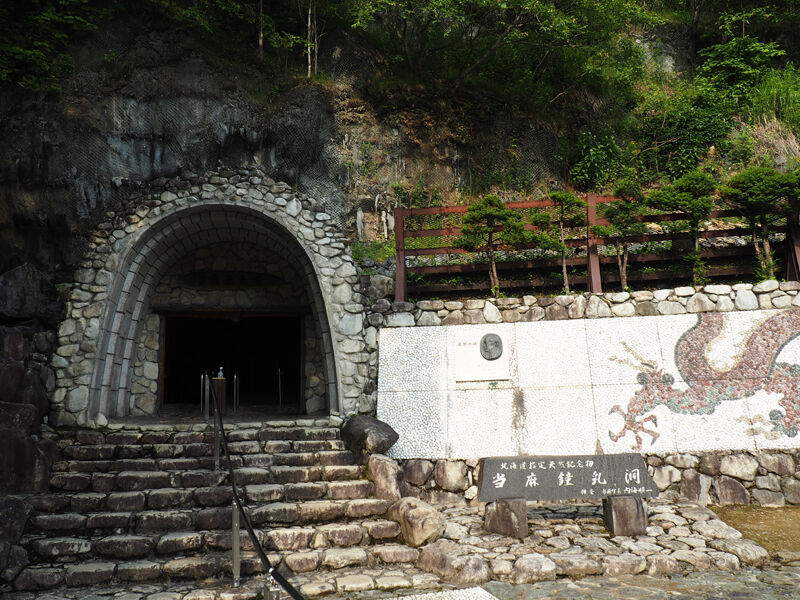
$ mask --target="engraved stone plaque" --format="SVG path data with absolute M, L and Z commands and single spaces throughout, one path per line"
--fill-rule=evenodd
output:
M 648 471 L 641 455 L 636 453 L 606 455 L 556 456 L 522 456 L 481 458 L 479 490 L 479 501 L 486 502 L 502 498 L 524 498 L 530 501 L 593 498 L 604 498 L 612 496 L 628 495 L 648 498 L 657 496 L 659 491 Z
M 502 355 L 503 351 L 502 339 L 496 333 L 490 333 L 482 336 L 480 343 L 480 351 L 483 358 L 489 361 L 496 360 Z
M 505 349 L 508 345 L 508 340 L 500 333 L 491 333 L 485 334 L 486 329 L 475 331 L 465 327 L 452 332 L 448 337 L 448 349 L 449 367 L 451 381 L 456 384 L 464 382 L 486 382 L 505 381 L 511 379 L 509 357 L 511 353 Z

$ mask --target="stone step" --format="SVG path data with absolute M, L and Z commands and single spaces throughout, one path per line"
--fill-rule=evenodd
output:
M 142 459 L 164 459 L 213 457 L 214 447 L 213 438 L 208 440 L 188 443 L 139 444 L 102 444 L 90 445 L 77 443 L 73 440 L 59 440 L 57 444 L 65 460 L 107 463 L 111 461 Z M 347 451 L 344 443 L 338 439 L 328 440 L 269 440 L 229 441 L 228 448 L 230 455 L 244 458 L 255 455 L 299 454 L 317 452 L 340 452 Z
M 149 509 L 180 508 L 198 508 L 229 505 L 234 498 L 231 487 L 225 484 L 182 488 L 170 487 L 120 491 L 39 494 L 26 499 L 40 516 L 57 513 L 103 513 L 134 512 Z M 373 488 L 371 481 L 360 479 L 281 484 L 261 483 L 239 486 L 240 496 L 243 502 L 253 505 L 267 502 L 316 500 L 325 499 L 340 500 L 369 498 Z M 218 483 L 220 478 L 210 478 L 186 483 Z
M 15 581 L 15 588 L 20 591 L 38 591 L 62 587 L 76 587 L 117 584 L 122 586 L 159 581 L 203 581 L 207 583 L 212 580 L 232 577 L 232 562 L 230 552 L 214 550 L 195 555 L 176 557 L 150 556 L 146 558 L 118 555 L 105 558 L 84 557 L 72 554 L 70 562 L 44 562 L 27 566 Z M 269 551 L 267 555 L 271 564 L 287 576 L 314 571 L 335 571 L 356 567 L 409 566 L 417 560 L 419 550 L 399 544 L 383 544 L 374 546 L 358 546 L 282 552 Z M 266 568 L 252 550 L 242 549 L 241 575 L 251 575 L 265 572 Z
M 171 487 L 176 488 L 204 487 L 228 484 L 228 471 L 204 469 L 200 468 L 183 470 L 139 470 L 96 472 L 91 473 L 70 471 L 52 473 L 50 480 L 51 488 L 67 492 L 86 492 L 141 491 Z M 281 484 L 323 481 L 355 480 L 361 476 L 362 468 L 351 464 L 335 464 L 339 459 L 340 452 L 332 452 L 320 459 L 333 464 L 305 466 L 238 467 L 234 469 L 237 486 L 242 487 L 250 485 L 276 483 Z
M 219 494 L 216 498 L 223 498 L 221 505 L 209 506 L 181 506 L 176 490 L 165 489 L 165 495 L 159 495 L 159 509 L 149 508 L 151 497 L 146 500 L 148 508 L 138 509 L 143 500 L 142 495 L 110 496 L 113 507 L 137 507 L 133 510 L 118 510 L 114 511 L 42 513 L 33 514 L 28 521 L 27 531 L 31 533 L 45 533 L 60 536 L 78 535 L 82 533 L 99 535 L 110 532 L 144 534 L 165 531 L 174 531 L 186 529 L 207 530 L 225 529 L 230 527 L 232 511 L 229 500 L 224 500 L 226 488 L 216 488 L 215 491 L 201 490 L 201 494 Z M 252 495 L 261 495 L 268 502 L 246 507 L 253 525 L 266 526 L 311 523 L 323 523 L 345 519 L 360 519 L 383 515 L 393 501 L 369 498 L 335 499 L 321 499 L 293 502 L 291 498 L 280 498 L 280 489 L 261 489 L 254 491 Z M 176 502 L 168 502 L 171 497 Z
M 73 562 L 77 560 L 117 560 L 146 559 L 156 557 L 183 556 L 232 549 L 232 535 L 230 529 L 220 530 L 178 530 L 165 532 L 142 532 L 134 534 L 123 534 L 119 533 L 90 535 L 81 534 L 47 537 L 43 534 L 25 536 L 22 542 L 33 564 Z M 330 523 L 314 527 L 308 526 L 294 526 L 255 530 L 258 540 L 264 549 L 271 552 L 287 553 L 329 548 L 370 547 L 375 544 L 382 545 L 396 541 L 401 530 L 397 522 L 381 519 L 368 519 L 355 521 Z M 246 530 L 240 532 L 242 550 L 255 550 Z
M 58 429 L 59 445 L 64 447 L 73 446 L 96 447 L 99 454 L 107 452 L 104 446 L 120 447 L 149 446 L 155 447 L 166 446 L 190 446 L 213 443 L 213 426 L 206 424 L 195 425 L 199 430 L 179 431 L 179 425 L 154 425 L 146 429 L 113 431 L 105 431 L 85 429 Z M 230 444 L 237 444 L 246 452 L 251 442 L 265 443 L 270 442 L 340 442 L 340 431 L 338 427 L 322 426 L 291 426 L 283 427 L 261 426 L 257 423 L 251 428 L 240 428 L 233 426 L 225 426 L 226 436 Z M 164 447 L 165 452 L 170 451 Z

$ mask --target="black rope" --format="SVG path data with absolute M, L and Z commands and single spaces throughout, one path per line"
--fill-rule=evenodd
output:
M 295 600 L 307 600 L 277 569 L 272 566 L 257 537 L 247 514 L 244 510 L 238 491 L 232 466 L 219 403 L 213 385 L 209 386 L 213 399 L 215 411 L 215 418 L 218 424 L 232 490 L 235 502 L 240 513 L 245 527 L 252 542 L 255 550 L 270 576 Z

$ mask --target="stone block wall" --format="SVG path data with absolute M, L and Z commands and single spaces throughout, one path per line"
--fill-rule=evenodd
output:
M 370 324 L 376 327 L 396 327 L 529 322 L 545 320 L 559 320 L 684 314 L 689 313 L 742 311 L 778 308 L 800 307 L 800 281 L 781 282 L 770 280 L 756 285 L 745 283 L 730 285 L 712 284 L 704 286 L 688 286 L 651 291 L 592 293 L 539 297 L 527 295 L 521 297 L 457 300 L 423 300 L 415 303 L 396 302 L 383 297 L 372 304 L 368 319 Z
M 175 280 L 197 258 L 217 270 L 231 267 L 230 261 L 214 255 L 213 247 L 240 244 L 261 249 L 235 257 L 258 269 L 261 256 L 270 255 L 293 273 L 277 289 L 293 302 L 308 301 L 314 342 L 306 348 L 307 410 L 327 408 L 331 413 L 344 415 L 375 411 L 375 382 L 377 375 L 376 333 L 366 329 L 366 300 L 358 288 L 358 277 L 342 230 L 335 224 L 323 205 L 267 177 L 259 169 L 240 169 L 153 181 L 106 215 L 107 219 L 90 234 L 84 259 L 75 273 L 66 307 L 66 317 L 59 325 L 56 351 L 51 361 L 56 380 L 50 409 L 54 424 L 103 426 L 109 417 L 122 417 L 133 412 L 148 412 L 154 401 L 154 384 L 155 322 L 150 320 L 156 301 L 211 305 L 217 302 L 248 306 L 273 300 L 267 293 L 243 294 L 232 284 L 232 296 Z
M 749 504 L 772 507 L 800 505 L 800 449 L 780 452 L 751 453 L 747 452 L 722 452 L 687 454 L 645 455 L 648 470 L 659 488 L 661 497 L 671 498 L 684 497 L 705 505 Z M 478 459 L 458 460 L 407 459 L 398 461 L 401 471 L 400 494 L 417 497 L 432 504 L 453 505 L 477 502 L 480 471 Z

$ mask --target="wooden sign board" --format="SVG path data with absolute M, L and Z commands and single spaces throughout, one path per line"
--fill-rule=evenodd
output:
M 657 496 L 659 491 L 648 471 L 641 455 L 636 453 L 573 456 L 520 456 L 483 458 L 480 462 L 479 501 L 488 502 L 505 498 L 524 498 L 530 501 L 564 500 L 590 498 L 603 498 L 626 495 L 648 498 Z

